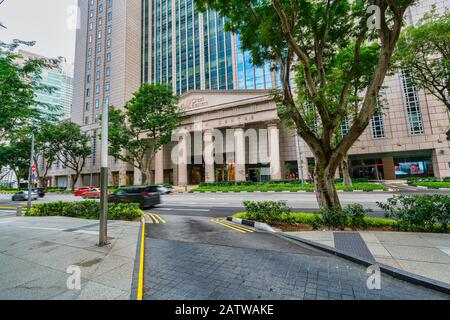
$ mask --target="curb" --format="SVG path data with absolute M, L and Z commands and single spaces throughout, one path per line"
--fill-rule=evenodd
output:
M 450 295 L 450 285 L 446 284 L 446 283 L 416 275 L 409 272 L 388 266 L 381 263 L 367 260 L 346 253 L 340 250 L 308 240 L 277 232 L 273 235 L 283 238 L 303 243 L 310 246 L 353 262 L 367 267 L 375 264 L 379 266 L 380 271 L 393 277 L 407 282 Z
M 231 217 L 227 217 L 227 220 L 237 224 L 240 224 L 252 227 L 260 230 L 267 231 L 272 233 L 276 233 L 276 231 L 271 227 L 268 224 L 264 223 L 256 222 L 251 220 L 247 220 L 238 218 Z

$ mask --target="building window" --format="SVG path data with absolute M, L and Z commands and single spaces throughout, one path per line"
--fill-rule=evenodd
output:
M 108 107 L 109 107 L 109 96 L 106 96 L 105 99 L 105 106 Z
M 101 51 L 101 44 L 100 42 L 97 46 L 97 52 L 100 53 Z
M 99 99 L 97 99 L 99 98 L 95 99 L 95 108 L 98 109 L 99 107 Z
M 101 64 L 101 57 L 98 57 L 97 60 L 97 66 L 100 66 Z
M 342 136 L 346 136 L 348 134 L 350 127 L 349 123 L 349 119 L 346 115 L 341 124 L 341 132 Z
M 371 120 L 372 131 L 372 135 L 374 139 L 378 139 L 383 138 L 385 137 L 384 120 L 383 109 L 379 99 L 377 99 L 377 109 L 374 115 Z
M 103 22 L 103 21 L 102 17 L 99 17 L 98 21 L 98 25 L 101 26 L 102 26 Z
M 107 62 L 110 62 L 111 60 L 111 53 L 107 53 Z
M 108 21 L 111 21 L 112 19 L 112 12 L 109 12 L 107 17 Z
M 86 116 L 85 119 L 85 125 L 88 125 L 89 123 L 89 116 Z
M 107 48 L 110 48 L 111 46 L 111 39 L 107 39 Z
M 89 83 L 90 83 L 91 79 L 91 75 L 89 75 L 91 74 L 87 75 L 86 82 Z
M 90 95 L 90 90 L 88 87 L 86 90 L 86 96 L 89 97 Z
M 108 34 L 111 34 L 112 30 L 112 27 L 110 26 L 108 26 L 107 31 Z
M 99 4 L 98 10 L 100 14 L 101 13 L 103 12 L 103 4 Z
M 96 94 L 99 94 L 100 92 L 100 85 L 97 84 L 96 87 L 96 91 L 95 89 Z
M 424 129 L 422 115 L 416 87 L 413 82 L 412 76 L 409 71 L 401 71 L 401 77 L 407 112 L 408 121 L 409 127 L 409 131 L 411 135 L 418 135 L 424 133 Z
M 107 93 L 110 89 L 110 84 L 111 83 L 107 82 L 105 84 L 105 91 L 107 91 Z
M 106 67 L 105 72 L 106 77 L 109 77 L 111 73 L 111 71 L 110 67 Z
M 86 102 L 85 107 L 85 111 L 89 111 L 90 107 L 89 106 L 89 102 Z

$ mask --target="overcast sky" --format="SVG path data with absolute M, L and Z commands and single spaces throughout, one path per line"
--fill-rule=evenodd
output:
M 75 6 L 78 0 L 0 0 L 0 22 L 8 28 L 6 29 L 0 27 L 0 41 L 9 42 L 13 39 L 30 40 L 36 41 L 36 46 L 23 49 L 49 57 L 54 57 L 63 56 L 70 62 L 74 61 L 75 39 L 76 29 Z

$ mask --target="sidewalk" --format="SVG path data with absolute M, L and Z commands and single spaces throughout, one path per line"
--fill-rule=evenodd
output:
M 36 218 L 12 217 L 0 220 L 0 299 L 27 299 L 39 300 L 44 299 L 73 300 L 77 299 L 84 300 L 129 300 L 132 293 L 133 272 L 135 265 L 136 251 L 139 235 L 140 223 L 119 221 L 110 221 L 108 225 L 108 237 L 110 245 L 103 247 L 98 247 L 98 221 L 77 219 L 62 217 L 42 217 Z M 68 266 L 79 266 L 81 273 L 81 290 L 70 290 L 67 286 L 67 281 L 70 275 L 67 271 Z
M 343 232 L 321 231 L 309 231 L 307 232 L 285 232 L 287 234 L 341 250 L 351 255 L 368 259 L 415 274 L 432 279 L 450 284 L 450 234 L 444 234 L 417 233 L 399 232 Z

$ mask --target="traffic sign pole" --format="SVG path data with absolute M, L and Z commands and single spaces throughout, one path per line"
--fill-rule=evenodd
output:
M 32 176 L 35 171 L 36 169 L 35 165 L 34 164 L 34 156 L 35 142 L 34 131 L 32 131 L 32 143 L 31 147 L 30 164 L 29 174 L 28 185 L 28 201 L 27 206 L 28 210 L 31 210 L 31 198 L 32 180 Z M 33 168 L 34 170 L 34 172 L 33 173 Z M 19 183 L 20 185 L 20 180 Z

